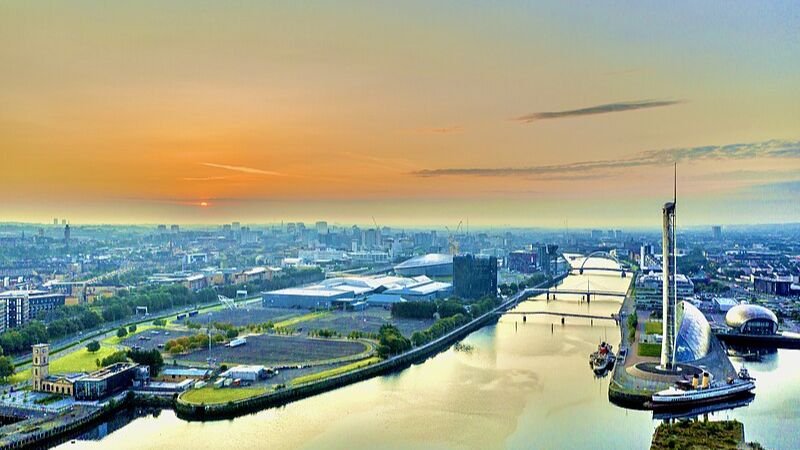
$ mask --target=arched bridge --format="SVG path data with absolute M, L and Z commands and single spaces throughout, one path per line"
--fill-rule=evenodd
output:
M 600 251 L 595 251 L 586 256 L 578 268 L 573 267 L 571 270 L 573 271 L 577 270 L 581 275 L 586 271 L 602 271 L 620 273 L 624 279 L 627 275 L 626 271 L 619 259 L 607 251 L 598 250 Z M 606 267 L 600 267 L 586 266 L 586 263 L 593 257 L 601 257 L 604 259 L 609 259 L 617 263 L 618 268 Z

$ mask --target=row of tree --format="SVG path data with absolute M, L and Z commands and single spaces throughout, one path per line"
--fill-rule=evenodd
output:
M 171 285 L 146 286 L 130 290 L 122 289 L 113 296 L 95 302 L 91 308 L 85 305 L 66 305 L 49 312 L 42 318 L 48 325 L 39 320 L 35 320 L 25 325 L 0 334 L 0 350 L 12 355 L 27 352 L 33 344 L 47 342 L 97 327 L 104 323 L 130 319 L 135 313 L 137 307 L 147 307 L 150 314 L 177 307 L 195 305 L 212 302 L 217 298 L 217 291 L 209 288 L 195 292 L 178 283 Z M 302 270 L 288 269 L 282 276 L 246 286 L 251 290 L 269 290 L 295 286 L 324 278 L 319 268 Z M 220 288 L 224 296 L 235 297 L 236 290 L 244 288 L 239 284 Z
M 534 287 L 550 279 L 544 273 L 538 272 L 524 280 L 517 283 L 504 283 L 499 285 L 498 288 L 502 295 L 509 296 L 516 294 L 516 293 L 529 287 Z
M 200 333 L 190 336 L 185 336 L 170 340 L 165 343 L 164 350 L 174 355 L 194 350 L 207 348 L 209 344 L 209 336 L 205 333 Z M 211 338 L 214 343 L 219 343 L 223 342 L 227 339 L 223 333 L 216 333 Z
M 155 378 L 164 366 L 163 356 L 156 348 L 152 350 L 122 350 L 115 352 L 101 360 L 97 358 L 96 363 L 98 368 L 107 366 L 121 362 L 126 362 L 130 360 L 138 364 L 147 365 L 150 371 L 150 375 Z
M 384 358 L 394 355 L 402 353 L 411 349 L 411 343 L 409 339 L 403 336 L 399 329 L 395 325 L 385 324 L 381 326 L 379 333 L 379 344 L 377 349 L 378 355 Z
M 457 328 L 458 327 L 467 323 L 471 320 L 467 315 L 461 314 L 457 314 L 452 316 L 438 320 L 426 330 L 422 331 L 417 331 L 412 334 L 411 341 L 415 346 L 423 345 L 440 337 Z

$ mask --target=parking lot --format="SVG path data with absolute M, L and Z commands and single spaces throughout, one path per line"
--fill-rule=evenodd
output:
M 302 336 L 288 336 L 261 335 L 257 336 L 248 336 L 246 344 L 232 348 L 221 346 L 212 347 L 210 351 L 206 349 L 195 351 L 177 358 L 183 361 L 188 361 L 200 364 L 206 362 L 209 357 L 215 359 L 219 363 L 257 364 L 269 366 L 279 366 L 289 364 L 303 364 L 355 355 L 365 351 L 369 348 L 364 343 L 357 341 L 319 339 L 312 339 Z

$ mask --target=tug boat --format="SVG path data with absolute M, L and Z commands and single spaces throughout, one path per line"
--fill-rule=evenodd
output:
M 596 352 L 590 354 L 589 359 L 590 365 L 596 374 L 601 374 L 610 369 L 615 361 L 615 356 L 612 351 L 612 346 L 605 342 L 601 342 Z
M 755 388 L 755 379 L 750 376 L 746 368 L 742 367 L 736 377 L 730 377 L 724 382 L 711 382 L 711 375 L 707 372 L 702 373 L 702 382 L 699 374 L 694 375 L 690 384 L 686 382 L 677 382 L 676 386 L 653 394 L 651 404 L 652 408 L 679 407 L 696 404 L 716 403 L 726 399 L 749 395 Z

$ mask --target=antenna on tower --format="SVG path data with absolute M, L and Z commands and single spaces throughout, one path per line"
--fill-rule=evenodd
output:
M 673 203 L 676 203 L 677 197 L 677 161 L 675 161 L 674 164 L 674 192 Z

